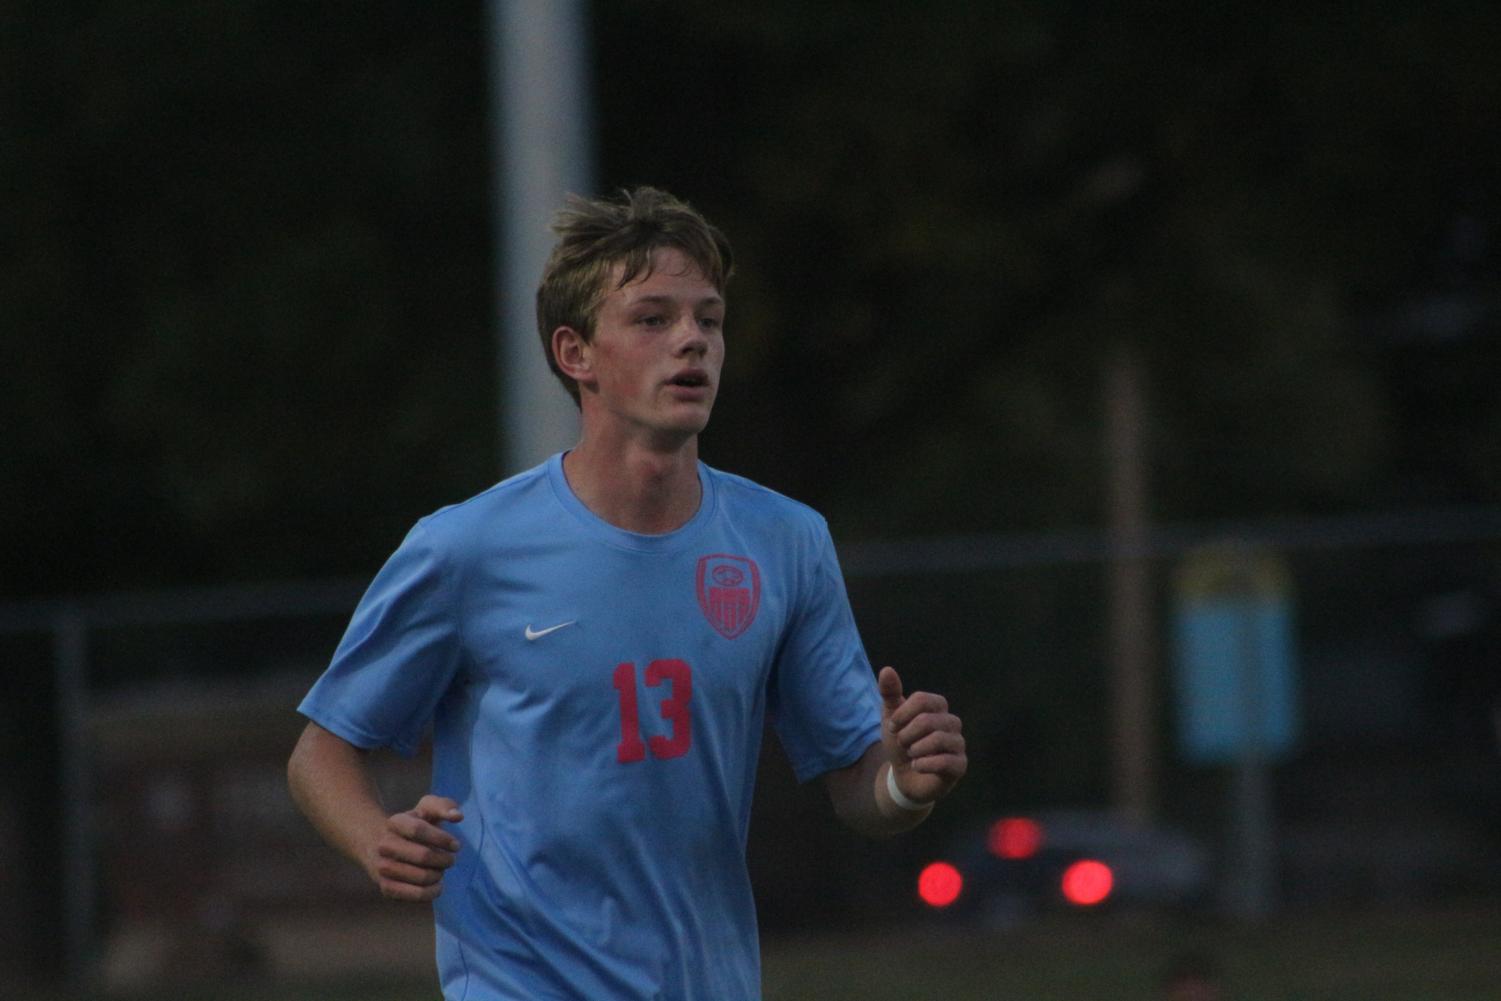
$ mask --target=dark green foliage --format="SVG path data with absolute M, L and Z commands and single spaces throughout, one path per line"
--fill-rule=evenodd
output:
M 1100 366 L 1122 344 L 1145 359 L 1151 393 L 1153 511 L 1172 519 L 1492 501 L 1501 493 L 1497 238 L 1498 80 L 1486 42 L 1499 27 L 1492 7 L 1457 5 L 1345 16 L 1169 3 L 1149 12 L 1064 4 L 718 4 L 641 0 L 595 4 L 592 28 L 601 188 L 649 182 L 677 190 L 722 223 L 739 248 L 726 389 L 704 455 L 819 505 L 842 537 L 1090 526 L 1102 518 Z M 0 14 L 0 164 L 8 215 L 0 234 L 0 324 L 7 381 L 0 408 L 9 597 L 148 584 L 369 572 L 411 520 L 496 478 L 485 22 L 482 4 L 8 4 Z

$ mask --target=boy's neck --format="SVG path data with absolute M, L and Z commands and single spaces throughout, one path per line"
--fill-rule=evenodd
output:
M 563 471 L 573 493 L 594 515 L 619 528 L 643 534 L 660 534 L 676 530 L 691 519 L 700 507 L 702 492 L 698 472 L 696 435 L 674 449 L 658 451 L 628 441 L 608 445 L 586 436 L 564 456 Z

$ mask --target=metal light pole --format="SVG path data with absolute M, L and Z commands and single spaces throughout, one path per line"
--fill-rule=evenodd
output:
M 583 0 L 491 0 L 489 7 L 491 49 L 492 129 L 496 244 L 500 260 L 496 293 L 498 332 L 501 461 L 504 472 L 517 472 L 574 443 L 578 433 L 577 415 L 571 400 L 549 371 L 535 324 L 534 291 L 552 241 L 547 224 L 567 193 L 592 194 L 593 166 L 589 105 L 590 62 Z

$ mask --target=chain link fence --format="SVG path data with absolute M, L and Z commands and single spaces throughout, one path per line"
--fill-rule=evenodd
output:
M 1372 518 L 1159 529 L 1139 551 L 1125 552 L 1097 534 L 955 538 L 842 545 L 852 600 L 872 661 L 897 665 L 910 687 L 943 692 L 965 719 L 972 773 L 949 804 L 913 836 L 873 847 L 838 828 L 816 784 L 798 788 L 768 738 L 749 852 L 764 926 L 778 930 L 919 910 L 909 884 L 917 865 L 967 830 L 1003 813 L 1110 804 L 1112 754 L 1108 568 L 1115 559 L 1141 560 L 1150 592 L 1151 734 L 1155 821 L 1187 830 L 1218 853 L 1232 822 L 1229 769 L 1184 759 L 1174 696 L 1175 567 L 1203 544 L 1229 539 L 1284 560 L 1291 583 L 1299 741 L 1272 766 L 1278 905 L 1501 893 L 1501 509 Z M 284 763 L 301 725 L 294 706 L 325 665 L 365 580 L 194 590 L 0 606 L 0 654 L 18 683 L 4 705 L 7 768 L 0 783 L 0 836 L 28 862 L 0 870 L 0 891 L 24 904 L 0 913 L 0 968 L 43 979 L 61 972 L 124 987 L 197 969 L 205 976 L 255 970 L 290 976 L 428 965 L 432 940 L 425 913 L 395 910 L 373 894 L 356 868 L 325 849 L 285 795 Z M 410 803 L 426 789 L 426 760 L 374 759 L 389 804 Z

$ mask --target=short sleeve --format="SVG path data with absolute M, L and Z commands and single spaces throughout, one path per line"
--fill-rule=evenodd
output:
M 462 660 L 456 601 L 450 581 L 452 572 L 425 522 L 419 522 L 381 569 L 357 607 L 329 666 L 299 706 L 300 713 L 360 748 L 388 746 L 407 756 L 415 754 L 433 710 L 450 686 Z
M 827 530 L 820 518 L 814 553 L 790 628 L 777 657 L 769 697 L 769 714 L 800 783 L 853 763 L 873 743 L 880 739 L 880 703 L 871 666 L 858 634 L 841 573 Z

